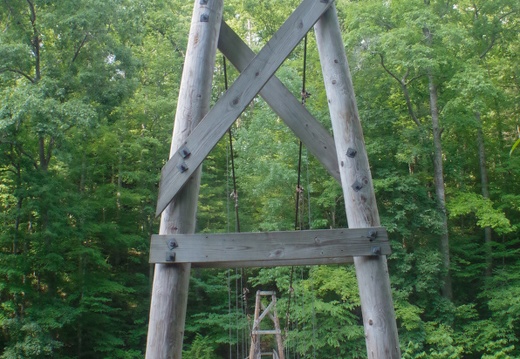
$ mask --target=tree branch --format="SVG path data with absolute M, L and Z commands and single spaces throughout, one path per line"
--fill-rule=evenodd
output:
M 489 45 L 479 56 L 480 59 L 483 59 L 487 54 L 493 47 L 496 42 L 497 39 L 496 34 L 493 34 L 491 41 L 491 43 Z
M 30 9 L 31 15 L 30 20 L 31 18 L 31 23 L 34 25 L 36 19 L 36 15 L 34 3 L 30 0 L 26 0 L 28 4 Z
M 166 34 L 164 30 L 160 29 L 161 28 L 154 27 L 155 30 L 160 34 L 167 39 L 174 48 L 175 51 L 180 53 L 183 56 L 181 57 L 185 57 L 185 55 L 178 45 L 171 37 Z
M 0 143 L 2 143 L 7 144 L 11 146 L 11 151 L 16 151 L 19 157 L 22 155 L 28 158 L 35 168 L 37 169 L 38 167 L 37 161 L 34 158 L 34 157 L 25 151 L 20 144 L 15 141 L 6 141 L 2 140 Z M 15 165 L 15 161 L 12 155 L 3 153 L 5 156 L 10 159 L 12 164 Z
M 382 54 L 381 53 L 377 54 L 380 56 L 380 62 L 384 70 L 399 83 L 401 84 L 402 83 L 400 79 L 387 68 L 384 62 L 384 58 Z
M 75 52 L 75 53 L 71 62 L 74 63 L 79 54 L 80 51 L 83 47 L 87 41 L 89 34 L 88 32 L 83 39 L 79 46 Z
M 495 31 L 492 35 L 491 42 L 487 48 L 480 54 L 479 58 L 482 59 L 486 56 L 488 52 L 492 49 L 498 39 L 497 34 Z M 505 13 L 501 16 L 498 19 L 499 22 L 501 22 L 507 17 L 510 15 L 517 13 L 517 10 L 512 10 L 510 11 Z
M 14 148 L 18 151 L 19 154 L 23 155 L 29 159 L 29 160 L 33 165 L 35 169 L 38 169 L 38 164 L 34 157 L 25 151 L 21 146 L 22 145 L 14 144 Z
M 420 74 L 413 77 L 407 81 L 406 80 L 406 85 L 407 85 L 420 78 L 426 76 L 426 74 L 422 73 L 424 74 Z
M 393 78 L 398 82 L 401 87 L 406 103 L 409 115 L 417 126 L 420 127 L 422 126 L 415 113 L 413 109 L 410 97 L 407 86 L 407 82 L 405 80 L 409 73 L 408 69 L 404 78 L 400 79 L 385 66 L 383 54 L 379 53 L 380 58 L 380 62 L 384 70 Z
M 516 10 L 511 10 L 511 11 L 506 13 L 499 17 L 500 22 L 501 21 L 506 17 L 510 15 L 519 12 Z
M 34 79 L 30 76 L 24 72 L 20 70 L 16 69 L 8 68 L 0 68 L 0 73 L 7 72 L 13 72 L 21 75 L 27 79 L 32 83 L 34 84 L 35 83 L 35 79 Z

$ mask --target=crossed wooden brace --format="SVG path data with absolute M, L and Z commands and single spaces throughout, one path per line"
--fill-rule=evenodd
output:
M 233 84 L 195 128 L 175 154 L 171 157 L 162 170 L 156 215 L 160 215 L 229 128 L 252 100 L 259 93 L 274 111 L 288 126 L 333 177 L 340 182 L 338 163 L 334 140 L 330 134 L 273 74 L 325 11 L 329 8 L 333 1 L 308 1 L 303 1 L 262 50 L 256 55 L 226 23 L 222 20 L 218 48 L 241 73 Z M 391 254 L 386 229 L 373 228 L 251 233 L 152 235 L 150 263 L 192 263 L 196 267 L 243 267 L 345 263 L 351 262 L 353 256 L 375 256 Z
M 273 74 L 325 11 L 332 5 L 333 1 L 304 1 L 279 29 L 273 37 L 255 57 L 253 52 L 226 23 L 222 22 L 218 45 L 220 50 L 238 70 L 242 72 L 233 84 L 195 128 L 177 152 L 171 157 L 162 170 L 156 215 L 160 215 L 214 147 L 255 96 L 259 93 L 280 117 L 302 141 L 311 153 L 317 157 L 334 178 L 340 180 L 337 157 L 333 138 L 328 132 L 285 87 Z

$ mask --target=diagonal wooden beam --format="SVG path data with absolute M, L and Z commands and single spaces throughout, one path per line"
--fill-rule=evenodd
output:
M 195 266 L 214 267 L 236 267 L 238 262 L 241 266 L 249 266 L 253 263 L 263 266 L 263 264 L 292 265 L 296 262 L 307 265 L 314 264 L 318 261 L 325 263 L 331 258 L 335 262 L 342 258 L 358 256 L 371 256 L 391 253 L 387 232 L 383 227 L 376 228 L 315 230 L 299 231 L 248 233 L 197 234 L 153 235 L 151 240 L 150 263 L 191 263 Z
M 339 182 L 341 182 L 336 151 L 334 140 L 330 133 L 323 127 L 301 103 L 283 84 L 279 79 L 273 76 L 266 84 L 260 92 L 260 94 L 272 109 L 301 140 L 307 148 L 322 164 L 329 173 Z M 218 48 L 240 72 L 243 72 L 255 55 L 245 42 L 222 20 L 219 38 Z
M 161 178 L 156 215 L 160 214 L 184 185 L 224 134 L 272 76 L 290 53 L 325 11 L 333 4 L 333 0 L 304 0 L 247 67 L 188 137 L 185 144 L 174 154 L 163 168 Z

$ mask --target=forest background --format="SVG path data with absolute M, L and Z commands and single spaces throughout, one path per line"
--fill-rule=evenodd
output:
M 149 238 L 159 228 L 154 213 L 161 168 L 167 158 L 193 2 L 181 0 L 79 0 L 73 1 L 3 0 L 0 11 L 0 358 L 142 358 L 146 340 L 152 269 L 148 262 Z M 509 152 L 519 136 L 520 90 L 520 3 L 516 0 L 339 1 L 337 6 L 361 116 L 381 218 L 390 235 L 393 250 L 389 265 L 403 358 L 520 358 L 520 151 Z M 278 312 L 287 341 L 287 358 L 366 358 L 356 278 L 353 266 L 320 266 L 296 268 L 193 270 L 185 342 L 185 358 L 246 358 L 256 289 L 278 291 Z M 247 108 L 232 129 L 241 231 L 263 231 L 347 227 L 340 187 L 304 149 L 301 169 L 303 192 L 296 194 L 299 143 L 259 97 Z M 224 138 L 204 163 L 197 224 L 198 232 L 232 232 L 237 230 L 229 138 Z M 224 19 L 258 52 L 299 2 L 226 0 Z M 311 30 L 308 39 L 306 81 L 308 109 L 330 130 L 330 123 L 314 38 Z M 299 99 L 303 74 L 303 46 L 299 46 L 276 74 Z M 224 91 L 224 65 L 219 54 L 213 82 L 215 101 Z M 299 220 L 295 223 L 295 196 L 299 196 Z M 227 65 L 230 83 L 238 73 Z

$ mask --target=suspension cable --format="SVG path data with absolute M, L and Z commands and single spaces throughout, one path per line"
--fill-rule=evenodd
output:
M 233 142 L 232 131 L 231 126 L 228 132 L 229 138 L 231 165 L 232 170 L 233 190 L 232 195 L 234 199 L 235 207 L 235 221 L 236 219 L 235 228 L 235 232 L 240 232 L 239 206 L 238 205 L 238 193 L 237 188 L 235 168 L 234 157 Z M 224 80 L 225 84 L 225 90 L 228 91 L 228 85 L 227 68 L 226 59 L 223 55 Z
M 242 313 L 247 316 L 246 295 L 244 291 L 245 289 L 243 284 L 244 274 L 242 267 L 240 270 L 240 275 L 238 275 L 238 269 L 235 267 L 235 301 L 236 321 L 235 325 L 236 327 L 236 357 L 240 358 L 244 356 L 246 343 L 245 345 L 244 341 L 246 337 L 244 328 L 242 331 L 242 335 L 240 335 L 238 318 L 239 306 Z M 235 168 L 233 142 L 232 127 L 228 130 L 229 142 L 229 150 L 231 163 L 231 167 L 233 187 L 233 191 L 230 196 L 233 197 L 235 210 L 235 232 L 241 232 L 240 225 L 237 184 Z M 227 63 L 225 56 L 223 56 L 224 84 L 226 92 L 228 88 Z M 229 295 L 229 312 L 231 306 L 230 293 Z M 231 326 L 228 333 L 231 337 Z M 229 280 L 229 270 L 228 272 L 228 282 Z M 232 356 L 230 349 L 230 358 Z M 240 294 L 239 291 L 239 283 L 240 285 Z M 231 350 L 231 342 L 230 344 L 230 348 Z
M 301 178 L 302 156 L 303 144 L 301 140 L 299 142 L 298 169 L 295 206 L 295 222 L 294 226 L 295 230 L 303 230 L 302 226 L 300 223 L 300 199 L 303 195 L 304 190 L 301 185 Z M 307 52 L 307 35 L 305 35 L 304 40 L 303 69 L 301 97 L 301 103 L 304 107 L 306 104 L 306 100 L 310 97 L 310 93 L 307 92 L 306 85 Z M 290 323 L 291 300 L 294 293 L 293 283 L 294 271 L 294 266 L 292 265 L 290 274 L 289 295 L 286 317 L 285 336 L 287 337 L 288 330 Z M 308 175 L 308 168 L 307 170 L 307 177 Z
M 302 225 L 299 218 L 300 216 L 300 204 L 302 195 L 304 190 L 301 185 L 301 176 L 302 156 L 303 143 L 300 139 L 299 144 L 298 169 L 297 185 L 296 190 L 295 220 L 295 230 L 302 229 Z M 305 106 L 307 98 L 310 98 L 310 93 L 307 92 L 306 85 L 306 79 L 307 57 L 307 34 L 304 39 L 303 69 L 301 97 L 301 103 Z

